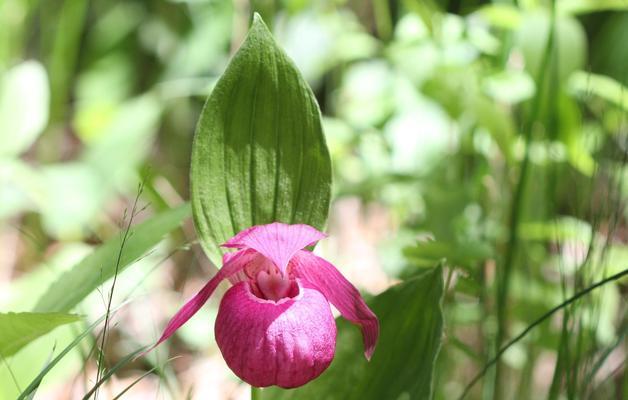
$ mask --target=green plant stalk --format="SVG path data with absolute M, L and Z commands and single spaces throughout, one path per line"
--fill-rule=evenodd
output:
M 261 388 L 256 388 L 258 387 L 251 386 L 251 400 L 261 400 L 262 398 L 261 392 Z
M 615 350 L 626 343 L 626 336 L 628 332 L 628 324 L 625 324 L 620 334 L 614 344 L 608 347 L 601 355 L 597 360 L 592 367 L 588 372 L 584 380 L 584 387 L 581 393 L 587 393 L 591 396 L 594 388 L 592 384 L 595 382 L 594 377 L 598 372 L 611 354 Z M 624 382 L 628 382 L 628 380 L 624 380 Z
M 107 336 L 107 332 L 110 320 L 110 312 L 112 308 L 112 302 L 115 288 L 118 276 L 123 253 L 131 228 L 132 224 L 137 212 L 137 208 L 140 197 L 143 192 L 144 182 L 140 183 L 132 208 L 130 216 L 125 230 L 117 257 L 115 267 L 115 271 L 108 299 L 102 338 L 100 349 L 98 356 L 96 381 L 100 382 L 101 373 L 104 371 L 103 359 Z M 99 385 L 94 386 L 94 399 L 97 400 Z
M 519 334 L 508 342 L 507 344 L 500 348 L 495 357 L 492 358 L 483 368 L 470 382 L 465 388 L 458 400 L 464 399 L 471 389 L 489 370 L 492 366 L 496 364 L 500 358 L 508 349 L 521 340 L 533 329 L 542 323 L 550 317 L 556 312 L 568 306 L 592 291 L 610 282 L 620 279 L 625 276 L 628 276 L 628 267 L 618 273 L 604 279 L 575 294 L 575 295 L 554 307 L 538 318 L 531 324 L 527 327 Z
M 135 380 L 124 389 L 111 400 L 118 400 L 138 383 L 146 377 L 155 371 L 158 367 L 156 366 L 147 371 Z
M 52 19 L 46 20 L 47 28 L 54 32 L 47 64 L 51 77 L 52 92 L 51 111 L 51 121 L 63 121 L 66 116 L 68 101 L 70 94 L 72 77 L 75 71 L 80 50 L 83 31 L 87 20 L 87 12 L 90 2 L 86 0 L 66 0 L 56 16 L 56 21 Z
M 140 353 L 148 348 L 148 346 L 144 346 L 134 351 L 126 356 L 104 374 L 84 396 L 82 400 L 88 400 L 92 395 L 93 393 L 95 396 L 99 388 L 114 375 L 116 371 L 123 367 L 131 361 Z
M 545 50 L 538 73 L 537 84 L 538 89 L 533 101 L 529 119 L 524 130 L 525 138 L 525 149 L 518 181 L 515 190 L 509 221 L 509 237 L 502 271 L 497 281 L 497 315 L 498 325 L 495 346 L 497 351 L 500 347 L 506 335 L 507 325 L 507 298 L 512 272 L 513 265 L 516 258 L 519 239 L 518 230 L 524 194 L 528 177 L 530 159 L 529 154 L 533 128 L 540 112 L 542 98 L 544 91 L 547 70 L 554 45 L 555 33 L 555 3 L 552 2 L 550 25 L 550 30 Z M 494 394 L 500 395 L 500 384 L 502 377 L 502 365 L 498 363 L 495 371 L 494 388 Z
M 157 365 L 153 367 L 147 371 L 135 380 L 115 396 L 112 400 L 117 400 L 123 397 L 123 395 L 127 392 L 143 379 L 154 372 L 157 372 L 159 376 L 159 370 L 163 368 L 166 364 L 178 357 L 174 357 L 169 359 L 161 366 Z M 137 355 L 137 352 L 132 353 Z
M 559 394 L 564 370 L 568 362 L 567 360 L 569 356 L 569 334 L 568 323 L 570 316 L 570 314 L 567 309 L 564 313 L 562 320 L 562 326 L 558 352 L 551 385 L 548 394 L 548 400 L 556 400 Z
M 88 336 L 96 326 L 105 320 L 107 314 L 104 314 L 71 342 L 70 344 L 45 366 L 39 374 L 35 377 L 18 398 L 18 400 L 24 400 L 36 390 L 48 372 L 76 346 L 87 336 Z M 110 314 L 114 313 L 121 308 L 125 304 L 121 304 L 115 309 L 110 311 Z
M 18 382 L 16 377 L 11 366 L 7 361 L 5 357 L 0 352 L 0 359 L 6 368 L 14 384 L 18 391 L 18 392 L 22 392 L 19 382 Z
M 376 27 L 380 38 L 383 40 L 388 40 L 391 38 L 393 29 L 393 24 L 387 0 L 373 0 L 373 8 Z

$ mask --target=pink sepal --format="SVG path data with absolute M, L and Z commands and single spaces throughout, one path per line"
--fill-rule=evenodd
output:
M 187 322 L 207 301 L 221 281 L 238 273 L 246 266 L 250 259 L 256 255 L 256 251 L 246 250 L 242 250 L 228 257 L 228 261 L 208 283 L 178 311 L 171 319 L 167 325 L 158 341 L 149 349 L 137 357 L 138 358 L 149 352 L 173 335 L 175 331 Z
M 289 225 L 282 223 L 276 222 L 271 224 L 254 226 L 239 233 L 221 246 L 231 248 L 250 248 L 255 250 L 269 259 L 284 273 L 288 263 L 295 253 L 304 248 L 317 242 L 325 237 L 325 234 L 308 225 L 302 224 Z

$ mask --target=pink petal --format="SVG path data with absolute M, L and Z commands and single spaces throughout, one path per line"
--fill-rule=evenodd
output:
M 215 339 L 227 364 L 237 376 L 253 386 L 260 387 L 275 385 L 285 388 L 292 388 L 300 386 L 319 376 L 330 364 L 334 356 L 336 337 L 336 325 L 328 302 L 319 291 L 310 287 L 304 282 L 297 281 L 299 285 L 299 294 L 293 298 L 286 298 L 276 302 L 257 298 L 252 292 L 248 282 L 241 282 L 228 290 L 221 302 L 215 325 Z
M 323 293 L 329 302 L 336 307 L 343 317 L 361 327 L 365 350 L 365 356 L 369 361 L 374 351 L 379 333 L 379 322 L 376 316 L 368 307 L 358 291 L 332 264 L 308 251 L 299 251 L 292 260 L 291 265 L 294 269 L 295 275 L 310 283 Z
M 245 267 L 252 257 L 257 255 L 254 251 L 244 250 L 233 254 L 213 278 L 193 297 L 172 317 L 158 341 L 149 349 L 140 356 L 149 352 L 164 341 L 174 334 L 174 332 L 184 324 L 204 305 L 221 281 L 232 276 L 240 271 Z
M 284 273 L 290 260 L 296 252 L 306 247 L 315 243 L 325 237 L 325 234 L 308 225 L 302 224 L 291 225 L 277 222 L 271 224 L 254 226 L 239 233 L 224 244 L 223 247 L 234 248 L 250 248 L 257 251 L 269 259 Z

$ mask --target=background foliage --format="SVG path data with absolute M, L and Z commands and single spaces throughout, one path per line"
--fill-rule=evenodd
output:
M 310 85 L 323 113 L 323 127 L 333 163 L 332 203 L 328 241 L 317 248 L 362 289 L 374 295 L 371 303 L 391 324 L 405 327 L 391 349 L 385 340 L 369 367 L 396 373 L 390 382 L 342 379 L 353 370 L 335 365 L 351 358 L 355 343 L 341 332 L 338 358 L 326 376 L 302 389 L 305 396 L 337 378 L 357 393 L 382 394 L 398 388 L 402 398 L 426 398 L 426 391 L 414 391 L 404 371 L 422 371 L 432 376 L 435 399 L 454 399 L 502 346 L 552 307 L 603 278 L 626 269 L 627 123 L 628 5 L 622 0 L 495 1 L 213 0 L 106 1 L 102 0 L 0 0 L 0 318 L 3 328 L 17 318 L 33 318 L 31 335 L 68 322 L 10 356 L 0 349 L 0 398 L 13 399 L 27 387 L 38 388 L 37 374 L 77 337 L 87 336 L 47 372 L 36 394 L 44 398 L 82 397 L 102 378 L 101 396 L 111 399 L 131 386 L 125 398 L 247 398 L 248 392 L 225 367 L 213 340 L 212 325 L 217 303 L 210 303 L 175 339 L 146 360 L 131 362 L 128 356 L 155 339 L 166 318 L 215 270 L 199 249 L 187 206 L 192 136 L 205 99 L 246 34 L 253 10 L 260 12 L 274 35 Z M 468 399 L 628 398 L 626 279 L 603 285 L 550 317 L 510 348 L 469 392 Z M 418 352 L 426 342 L 431 308 L 439 315 L 440 293 L 425 301 L 424 279 L 442 270 L 442 344 L 433 369 Z M 90 325 L 121 304 L 105 332 Z M 70 311 L 81 316 L 49 314 L 8 314 L 9 312 Z M 53 304 L 64 299 L 73 300 L 61 309 Z M 0 342 L 4 346 L 7 330 L 0 329 Z M 109 277 L 119 274 L 114 291 Z M 400 279 L 400 286 L 384 291 Z

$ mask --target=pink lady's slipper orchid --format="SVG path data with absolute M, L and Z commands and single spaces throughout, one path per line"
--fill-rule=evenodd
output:
M 261 387 L 276 385 L 286 388 L 298 387 L 317 377 L 330 365 L 335 353 L 336 327 L 329 303 L 333 304 L 346 319 L 360 326 L 363 335 L 366 359 L 370 359 L 375 348 L 379 331 L 378 319 L 365 303 L 357 290 L 333 265 L 304 249 L 326 236 L 309 225 L 272 224 L 255 226 L 241 232 L 224 244 L 223 247 L 234 248 L 236 252 L 225 254 L 222 268 L 192 299 L 185 304 L 171 320 L 155 346 L 167 339 L 202 307 L 222 280 L 227 279 L 233 284 L 221 301 L 215 325 L 215 338 L 225 360 L 234 373 L 252 386 Z

